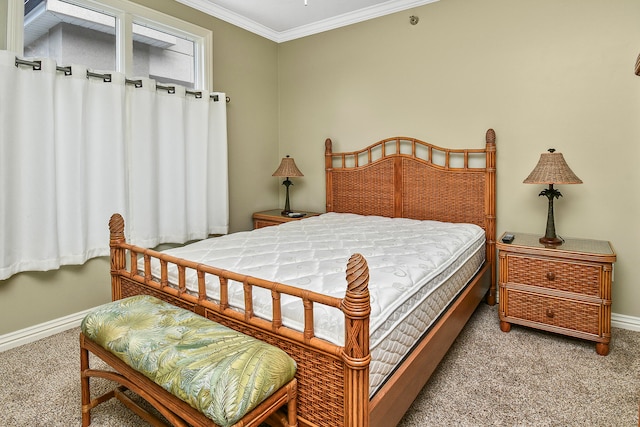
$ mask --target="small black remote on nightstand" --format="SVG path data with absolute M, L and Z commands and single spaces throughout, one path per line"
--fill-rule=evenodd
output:
M 505 243 L 512 243 L 515 237 L 513 234 L 505 234 L 502 238 L 502 242 Z

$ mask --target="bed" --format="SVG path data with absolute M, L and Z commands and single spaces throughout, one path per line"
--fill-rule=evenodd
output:
M 326 214 L 274 227 L 217 238 L 222 246 L 218 252 L 229 254 L 252 251 L 264 246 L 268 252 L 260 257 L 269 260 L 268 254 L 279 254 L 277 236 L 302 235 L 303 228 L 310 230 L 302 240 L 318 235 L 318 230 L 357 230 L 361 223 L 369 229 L 382 229 L 392 220 L 391 229 L 407 226 L 406 237 L 423 243 L 418 253 L 429 252 L 429 238 L 416 237 L 415 227 L 429 227 L 438 222 L 469 237 L 465 249 L 451 249 L 462 254 L 468 276 L 444 303 L 444 308 L 431 314 L 433 321 L 411 341 L 385 372 L 379 373 L 378 339 L 380 322 L 378 307 L 391 305 L 403 292 L 391 294 L 382 305 L 377 283 L 388 280 L 379 273 L 379 259 L 392 259 L 388 253 L 376 257 L 377 244 L 346 256 L 339 275 L 320 273 L 319 266 L 330 263 L 315 251 L 312 259 L 304 259 L 339 292 L 322 292 L 296 284 L 299 276 L 280 281 L 266 269 L 247 269 L 225 261 L 212 261 L 189 246 L 166 252 L 160 252 L 127 244 L 124 235 L 124 220 L 116 213 L 110 221 L 112 296 L 114 300 L 138 294 L 152 295 L 280 347 L 297 361 L 299 423 L 303 426 L 395 426 L 422 388 L 479 303 L 484 299 L 489 304 L 495 304 L 495 195 L 496 151 L 494 130 L 488 129 L 484 148 L 446 149 L 412 138 L 401 137 L 385 139 L 358 151 L 334 153 L 331 140 L 325 140 Z M 328 245 L 331 237 L 323 241 L 324 252 L 344 256 L 356 246 L 345 245 L 340 251 Z M 327 323 L 343 332 L 335 338 L 322 328 Z M 444 276 L 443 283 L 450 283 L 445 266 L 437 269 L 436 276 Z M 295 323 L 291 320 L 290 307 L 293 303 L 300 307 Z M 206 253 L 217 252 L 202 247 L 202 242 L 195 247 Z M 276 246 L 263 245 L 259 240 L 276 242 Z M 314 275 L 306 272 L 305 280 L 313 281 Z M 280 265 L 282 256 L 270 265 Z M 388 250 L 397 253 L 398 244 Z M 386 291 L 394 291 L 395 283 Z

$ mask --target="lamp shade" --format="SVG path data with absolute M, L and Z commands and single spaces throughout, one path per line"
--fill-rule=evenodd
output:
M 523 182 L 530 184 L 579 184 L 583 181 L 575 175 L 564 159 L 563 154 L 555 151 L 555 149 L 549 149 L 547 153 L 542 153 L 537 165 L 529 175 Z
M 302 172 L 298 169 L 293 158 L 292 158 L 287 155 L 284 159 L 283 157 L 279 166 L 276 171 L 271 176 L 278 177 L 297 177 L 304 176 Z

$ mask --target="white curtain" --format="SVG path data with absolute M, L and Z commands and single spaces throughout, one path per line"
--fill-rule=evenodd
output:
M 129 169 L 130 180 L 137 184 L 131 187 L 130 239 L 143 246 L 151 247 L 164 242 L 180 242 L 203 238 L 210 234 L 225 234 L 228 229 L 228 198 L 226 113 L 225 94 L 218 94 L 218 102 L 211 101 L 209 92 L 203 91 L 199 97 L 186 93 L 185 88 L 177 86 L 174 95 L 155 88 L 154 80 L 142 79 L 142 88 L 127 86 L 127 92 L 132 94 L 129 109 L 131 143 L 129 149 L 134 166 Z M 156 187 L 156 192 L 147 190 Z
M 198 98 L 177 85 L 175 95 L 156 89 L 154 80 L 142 79 L 142 88 L 127 84 L 123 74 L 111 72 L 111 83 L 98 78 L 87 78 L 86 67 L 71 65 L 71 75 L 58 71 L 53 60 L 41 59 L 41 70 L 15 65 L 15 53 L 0 50 L 0 281 L 20 271 L 55 269 L 64 264 L 81 264 L 90 258 L 108 254 L 108 219 L 112 213 L 119 212 L 125 217 L 129 241 L 149 247 L 166 242 L 178 243 L 228 232 L 228 193 L 225 94 L 219 93 L 217 103 L 204 90 Z

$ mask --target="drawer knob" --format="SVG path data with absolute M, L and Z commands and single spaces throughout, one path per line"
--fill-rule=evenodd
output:
M 547 308 L 546 311 L 546 316 L 549 318 L 554 318 L 554 312 L 552 308 Z
M 546 274 L 546 278 L 550 281 L 554 281 L 555 279 L 555 273 L 553 272 L 547 272 Z

